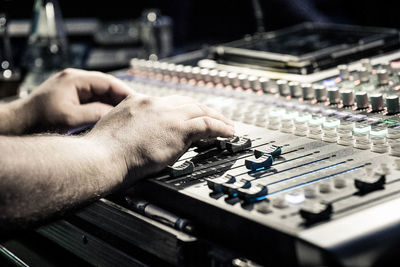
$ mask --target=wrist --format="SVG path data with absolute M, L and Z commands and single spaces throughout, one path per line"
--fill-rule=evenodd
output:
M 36 120 L 35 110 L 33 110 L 33 106 L 30 104 L 30 100 L 27 98 L 22 98 L 24 99 L 19 99 L 0 106 L 0 134 L 18 135 L 24 133 L 34 125 Z
M 95 162 L 96 166 L 94 167 L 98 168 L 101 175 L 106 181 L 100 186 L 99 191 L 103 192 L 106 191 L 114 190 L 123 186 L 127 182 L 126 179 L 128 175 L 128 168 L 125 159 L 123 150 L 118 146 L 112 140 L 103 135 L 93 134 L 90 131 L 89 133 L 81 137 L 84 142 L 89 146 L 96 158 Z

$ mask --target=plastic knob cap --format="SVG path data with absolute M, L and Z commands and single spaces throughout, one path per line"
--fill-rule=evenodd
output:
M 396 114 L 400 112 L 399 101 L 399 97 L 396 95 L 391 95 L 386 97 L 386 102 L 387 110 L 388 114 Z
M 342 92 L 341 90 L 341 95 L 342 101 L 344 106 L 353 106 L 354 104 L 354 94 L 352 90 L 343 90 Z
M 368 108 L 369 104 L 368 96 L 366 92 L 357 92 L 356 94 L 356 98 L 357 108 L 359 109 L 363 109 Z

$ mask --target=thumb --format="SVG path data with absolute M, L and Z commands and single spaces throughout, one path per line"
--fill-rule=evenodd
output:
M 76 126 L 89 123 L 94 123 L 98 121 L 114 107 L 112 106 L 104 103 L 98 102 L 91 102 L 93 103 L 89 103 L 80 105 L 74 107 L 73 112 L 73 118 L 71 122 L 72 126 Z

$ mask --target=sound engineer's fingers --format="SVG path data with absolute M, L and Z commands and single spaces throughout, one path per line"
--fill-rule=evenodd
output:
M 234 126 L 234 123 L 230 120 L 225 117 L 220 113 L 217 111 L 202 104 L 198 103 L 195 103 L 191 104 L 187 104 L 177 107 L 176 108 L 177 112 L 182 114 L 183 117 L 187 120 L 188 120 L 199 117 L 206 116 L 222 121 L 228 125 L 233 126 Z
M 191 142 L 197 141 L 201 139 L 215 138 L 218 137 L 231 137 L 234 135 L 234 131 L 233 127 L 227 124 L 220 120 L 205 116 L 200 117 L 186 121 L 185 126 L 186 132 Z
M 104 99 L 106 103 L 108 103 L 115 106 L 119 103 L 129 95 L 133 94 L 133 90 L 121 80 L 111 75 L 95 71 L 87 71 L 72 69 L 72 71 L 76 76 L 76 80 L 75 85 L 78 91 L 81 101 L 90 101 L 93 97 L 97 98 L 94 100 L 100 100 Z

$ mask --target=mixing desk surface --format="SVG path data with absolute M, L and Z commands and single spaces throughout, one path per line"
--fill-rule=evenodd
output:
M 288 261 L 295 257 L 300 264 L 309 265 L 340 264 L 352 266 L 373 264 L 382 259 L 385 250 L 398 242 L 400 213 L 395 212 L 400 204 L 400 147 L 399 100 L 397 92 L 400 88 L 398 74 L 400 63 L 397 51 L 389 56 L 391 60 L 375 64 L 376 59 L 362 59 L 357 70 L 352 70 L 352 66 L 340 65 L 337 69 L 338 74 L 310 84 L 294 81 L 278 80 L 215 69 L 199 69 L 195 67 L 139 60 L 132 60 L 132 70 L 116 75 L 124 80 L 137 92 L 158 96 L 174 94 L 188 95 L 220 111 L 226 116 L 238 122 L 236 126 L 237 136 L 231 139 L 204 140 L 194 145 L 178 162 L 162 175 L 151 179 L 141 189 L 145 197 L 193 220 L 207 234 L 221 232 L 221 238 L 251 249 L 255 258 L 261 262 L 280 260 L 287 255 Z
M 127 214 L 131 211 L 130 198 L 142 198 L 187 219 L 193 225 L 191 235 L 218 244 L 260 264 L 275 266 L 381 266 L 395 261 L 400 262 L 396 250 L 400 243 L 400 111 L 399 103 L 400 77 L 400 51 L 392 51 L 307 75 L 280 73 L 245 65 L 232 65 L 208 58 L 195 65 L 187 65 L 132 59 L 130 70 L 114 73 L 136 92 L 156 96 L 176 94 L 190 96 L 215 109 L 236 122 L 236 136 L 229 139 L 219 138 L 197 142 L 171 167 L 132 188 L 127 194 L 106 200 L 79 213 L 78 218 L 128 240 L 123 232 L 130 220 L 115 220 L 116 212 L 111 210 L 116 205 Z

